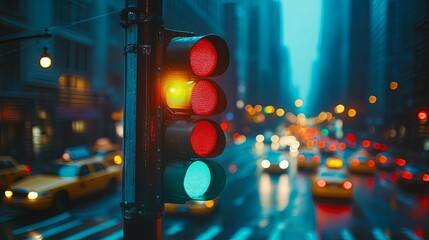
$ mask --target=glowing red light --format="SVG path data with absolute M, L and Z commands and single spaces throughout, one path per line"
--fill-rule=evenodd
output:
M 428 182 L 429 182 L 429 174 L 424 174 L 422 178 L 423 181 Z
M 213 73 L 216 67 L 218 61 L 218 57 L 216 49 L 213 43 L 206 39 L 201 39 L 195 43 L 191 50 L 190 55 L 190 63 L 192 70 L 194 74 L 201 77 L 208 76 Z
M 326 186 L 327 184 L 325 180 L 321 179 L 322 180 L 318 180 L 316 184 L 318 187 L 322 188 Z
M 198 115 L 211 115 L 216 108 L 218 100 L 218 96 L 216 88 L 208 81 L 202 80 L 197 82 L 193 88 L 192 92 L 191 101 L 191 106 L 194 113 Z
M 365 140 L 363 141 L 362 142 L 362 146 L 366 148 L 370 147 L 371 143 L 369 140 Z
M 229 129 L 229 123 L 227 122 L 223 122 L 220 124 L 220 128 L 221 127 L 223 131 L 228 131 Z M 234 139 L 236 139 L 235 137 Z
M 387 149 L 387 145 L 385 144 L 381 144 L 380 149 L 382 151 L 386 151 Z
M 406 165 L 406 160 L 405 160 L 401 158 L 397 158 L 395 161 L 395 162 L 398 166 L 402 167 Z
M 345 150 L 346 146 L 346 144 L 344 143 L 340 143 L 339 146 L 340 151 L 341 150 Z
M 351 165 L 355 167 L 359 166 L 360 164 L 359 160 L 355 159 L 354 158 L 351 162 Z
M 350 190 L 352 188 L 353 184 L 349 181 L 345 181 L 342 185 L 342 187 L 346 190 Z
M 375 166 L 375 161 L 373 160 L 368 160 L 367 164 L 369 168 L 370 166 L 371 168 Z
M 319 163 L 320 161 L 320 156 L 314 156 L 313 159 L 314 162 Z
M 418 112 L 418 119 L 421 120 L 425 120 L 428 118 L 428 114 L 427 111 L 421 110 L 423 111 Z
M 240 138 L 241 134 L 239 133 L 234 133 L 233 135 L 232 133 L 232 138 L 236 139 L 236 140 Z
M 190 139 L 191 144 L 194 151 L 197 155 L 202 156 L 207 156 L 211 154 L 214 150 L 217 144 L 218 138 L 217 132 L 216 129 L 210 122 L 206 121 L 200 121 L 195 124 L 195 125 L 192 131 Z
M 329 150 L 332 152 L 334 152 L 336 150 L 336 146 L 334 144 L 330 144 L 329 146 Z
M 384 156 L 380 156 L 378 160 L 381 164 L 383 164 L 387 162 L 387 158 Z
M 375 143 L 374 146 L 374 150 L 380 150 L 381 148 L 381 144 L 377 143 Z
M 409 179 L 408 180 L 412 179 L 413 176 L 412 173 L 408 172 L 409 171 L 405 171 L 401 173 L 401 177 L 405 179 Z
M 31 171 L 31 167 L 29 165 L 25 165 L 24 170 L 28 173 L 32 172 Z

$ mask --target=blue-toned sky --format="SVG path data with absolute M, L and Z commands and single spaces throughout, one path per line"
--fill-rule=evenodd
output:
M 301 99 L 305 102 L 302 108 L 302 112 L 307 112 L 310 106 L 308 104 L 311 85 L 312 67 L 313 63 L 317 58 L 317 54 L 320 31 L 321 11 L 321 0 L 282 0 L 283 4 L 283 12 L 284 42 L 289 49 L 291 61 L 291 69 L 292 85 L 290 89 L 298 89 L 296 97 Z

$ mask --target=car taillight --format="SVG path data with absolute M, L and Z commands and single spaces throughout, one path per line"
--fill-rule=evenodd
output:
M 325 180 L 321 179 L 317 181 L 316 184 L 318 187 L 322 188 L 326 186 L 327 184 Z
M 422 178 L 423 181 L 428 182 L 429 182 L 429 174 L 424 174 Z
M 395 162 L 398 166 L 402 167 L 406 165 L 406 160 L 405 160 L 401 158 L 397 158 L 396 160 L 395 158 Z
M 350 190 L 352 188 L 353 184 L 349 181 L 345 181 L 342 185 L 342 187 L 346 190 Z
M 413 176 L 412 173 L 408 172 L 409 171 L 405 171 L 401 173 L 401 177 L 405 179 L 409 179 L 408 180 L 412 179 Z
M 381 164 L 383 164 L 387 162 L 387 158 L 384 156 L 380 156 L 378 160 Z
M 320 156 L 314 156 L 313 159 L 314 162 L 319 163 L 320 161 Z
M 303 155 L 299 155 L 298 157 L 298 161 L 302 161 L 300 162 L 304 161 L 305 157 Z
M 368 160 L 367 164 L 369 168 L 370 166 L 371 168 L 375 166 L 375 161 L 373 160 Z
M 28 173 L 32 172 L 31 171 L 31 167 L 29 165 L 25 165 L 24 168 L 24 170 Z
M 354 159 L 351 161 L 351 165 L 356 167 L 360 165 L 360 164 L 359 160 L 355 159 Z

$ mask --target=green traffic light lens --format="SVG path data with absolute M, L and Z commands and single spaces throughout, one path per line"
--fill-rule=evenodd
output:
M 200 161 L 194 161 L 189 167 L 184 178 L 184 188 L 189 197 L 193 199 L 198 199 L 202 197 L 207 191 L 210 185 L 211 181 L 211 175 L 210 170 L 204 162 Z

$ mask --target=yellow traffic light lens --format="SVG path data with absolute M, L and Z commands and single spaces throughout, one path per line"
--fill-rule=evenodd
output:
M 122 164 L 122 156 L 120 155 L 115 155 L 113 159 L 114 163 L 118 165 Z
M 192 88 L 194 84 L 194 82 L 189 82 L 181 81 L 177 80 L 179 81 L 170 81 L 167 85 L 166 92 L 165 97 L 166 95 L 166 103 L 169 108 L 174 109 L 189 109 L 192 107 L 190 106 L 191 100 Z

